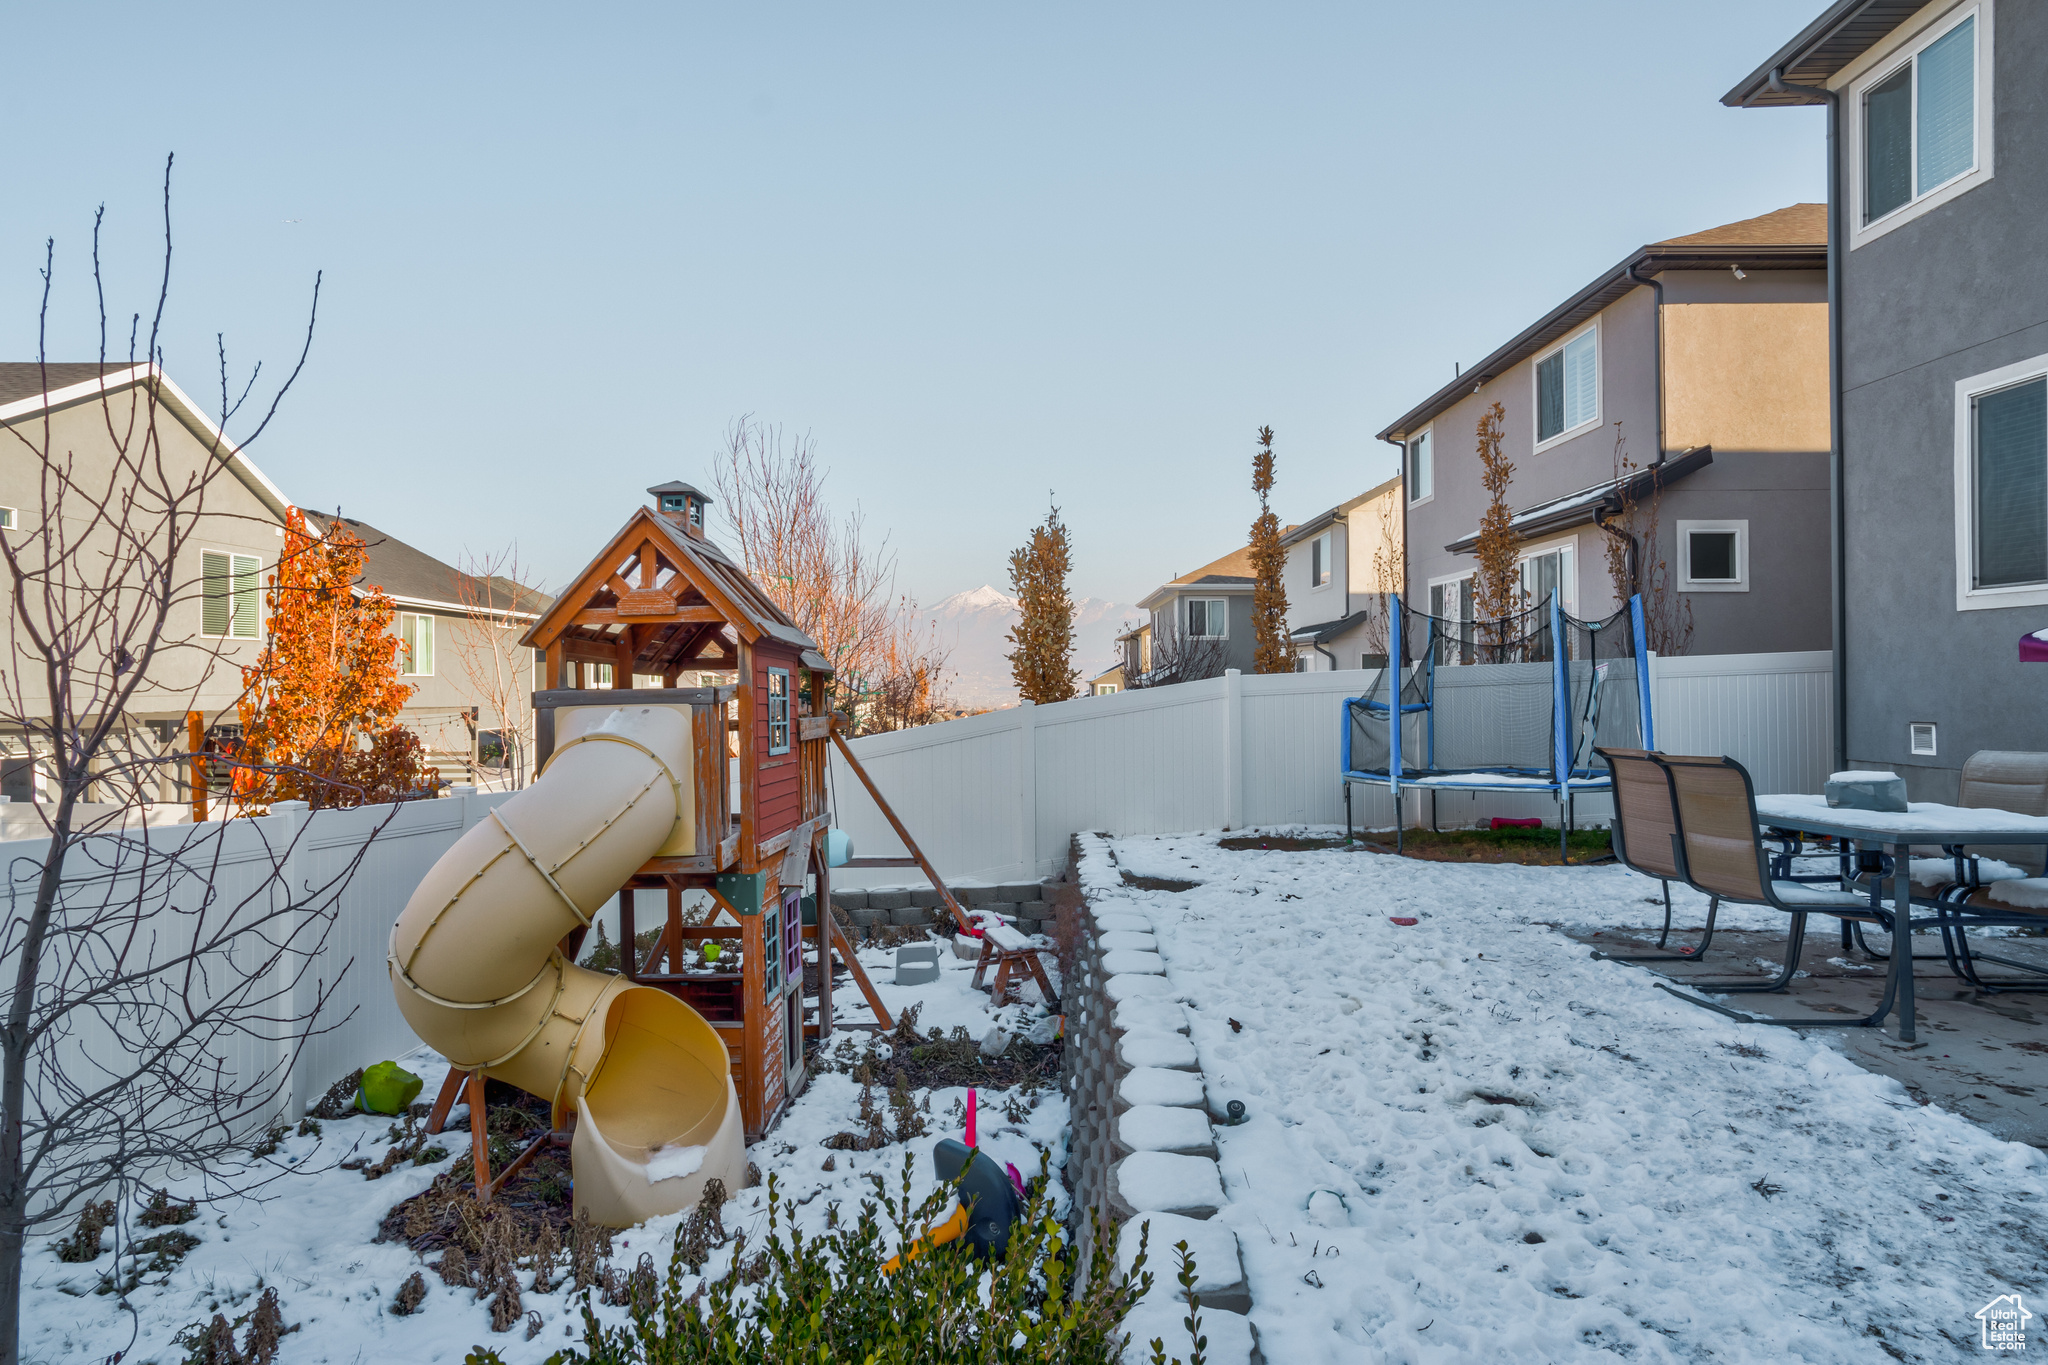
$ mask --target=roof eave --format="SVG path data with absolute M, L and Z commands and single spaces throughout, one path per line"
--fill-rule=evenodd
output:
M 1926 0 L 1837 0 L 1780 50 L 1720 98 L 1725 106 L 1741 108 L 1798 106 L 1821 102 L 1800 90 L 1771 91 L 1772 73 L 1782 73 L 1780 81 L 1791 86 L 1822 87 L 1837 73 L 1925 6 Z
M 1616 495 L 1573 503 L 1552 513 L 1512 526 L 1517 539 L 1526 540 L 1553 532 L 1596 522 L 1601 514 L 1620 510 Z M 1652 464 L 1629 479 L 1630 497 L 1639 497 L 1653 485 L 1667 487 L 1712 463 L 1712 446 L 1703 446 L 1688 450 L 1680 455 Z M 1444 546 L 1447 553 L 1467 554 L 1476 549 L 1478 536 L 1476 532 Z M 1567 495 L 1567 500 L 1581 495 Z

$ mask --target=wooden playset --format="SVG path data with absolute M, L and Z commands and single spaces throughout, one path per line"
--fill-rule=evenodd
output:
M 894 1024 L 828 909 L 833 866 L 919 868 L 963 931 L 971 922 L 846 743 L 833 710 L 833 668 L 811 640 L 703 533 L 707 496 L 685 483 L 660 484 L 521 640 L 545 658 L 544 684 L 535 692 L 538 778 L 465 835 L 426 877 L 394 927 L 391 968 L 396 997 L 417 1032 L 455 1065 L 428 1122 L 438 1130 L 465 1085 L 478 1135 L 477 1185 L 485 1198 L 548 1140 L 574 1148 L 578 1206 L 617 1226 L 690 1204 L 707 1178 L 736 1179 L 744 1147 L 767 1132 L 807 1081 L 807 1046 L 834 1032 L 833 957 L 849 972 L 884 1030 Z M 484 1161 L 482 1083 L 498 1077 L 551 1101 L 555 1129 L 494 1178 Z M 833 745 L 908 849 L 908 857 L 851 858 L 830 820 L 829 753 Z M 596 912 L 617 893 L 620 908 L 617 976 L 575 965 Z M 983 955 L 998 971 L 997 991 L 1029 971 L 1051 993 L 1033 957 L 1008 932 Z M 684 673 L 731 676 L 720 686 L 680 686 Z M 713 911 L 686 924 L 685 902 Z

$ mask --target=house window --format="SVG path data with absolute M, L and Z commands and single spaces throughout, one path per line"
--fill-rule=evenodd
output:
M 1975 120 L 1976 16 L 1967 15 L 1906 58 L 1896 69 L 1865 91 L 1862 98 L 1864 195 L 1863 221 L 1867 225 L 1975 169 Z
M 1681 589 L 1690 592 L 1743 592 L 1749 589 L 1747 569 L 1748 521 L 1680 521 L 1676 524 L 1679 543 Z
M 1542 607 L 1554 593 L 1562 610 L 1569 614 L 1577 611 L 1575 559 L 1575 544 L 1566 541 L 1536 548 L 1525 553 L 1519 564 L 1521 596 L 1524 608 Z
M 429 615 L 401 612 L 397 618 L 397 631 L 400 642 L 400 673 L 404 676 L 432 676 L 435 671 L 435 619 Z
M 1293 671 L 1297 673 L 1306 673 L 1312 671 L 1312 660 L 1307 654 L 1297 654 L 1294 659 L 1294 666 Z
M 1929 28 L 1852 87 L 1849 108 L 1854 110 L 1850 164 L 1857 183 L 1856 238 L 1876 235 L 1974 186 L 1989 175 L 1991 11 L 1972 5 Z
M 1426 430 L 1408 441 L 1406 447 L 1406 479 L 1410 504 L 1428 501 L 1433 495 L 1433 460 L 1430 431 Z
M 1956 512 L 1959 609 L 2048 604 L 2048 355 L 1957 383 L 1956 436 Z
M 1191 598 L 1186 601 L 1186 632 L 1190 637 L 1223 639 L 1227 637 L 1228 608 L 1226 599 L 1201 599 Z
M 788 669 L 768 668 L 767 673 L 767 716 L 770 754 L 784 754 L 790 751 L 790 673 Z
M 1439 619 L 1436 661 L 1440 667 L 1474 663 L 1474 653 L 1469 632 L 1465 628 L 1474 618 L 1474 582 L 1472 576 L 1468 574 L 1432 582 L 1429 587 L 1429 615 Z M 1405 648 L 1420 649 L 1424 642 L 1419 638 Z
M 1326 586 L 1330 581 L 1332 572 L 1333 532 L 1326 531 L 1311 542 L 1310 559 L 1310 587 Z
M 9 530 L 18 529 L 18 513 L 16 508 L 10 507 L 0 507 L 0 529 Z
M 1537 361 L 1535 369 L 1538 448 L 1598 420 L 1598 326 L 1587 329 Z
M 1361 652 L 1359 667 L 1365 670 L 1384 669 L 1388 663 L 1388 655 L 1384 653 Z
M 258 637 L 260 620 L 260 560 L 257 556 L 205 551 L 202 555 L 203 594 L 202 634 L 208 637 L 250 639 Z

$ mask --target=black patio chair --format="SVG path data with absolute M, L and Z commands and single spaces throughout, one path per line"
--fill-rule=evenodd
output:
M 1628 869 L 1659 880 L 1665 913 L 1656 953 L 1626 955 L 1596 951 L 1594 957 L 1623 962 L 1698 961 L 1711 944 L 1720 898 L 1711 896 L 1701 939 L 1696 946 L 1665 953 L 1672 924 L 1671 880 L 1684 880 L 1676 844 L 1677 822 L 1670 777 L 1647 750 L 1594 748 L 1594 752 L 1608 764 L 1611 772 L 1614 810 L 1610 834 L 1616 858 Z

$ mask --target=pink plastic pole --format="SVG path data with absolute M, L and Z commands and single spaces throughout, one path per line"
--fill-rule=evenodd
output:
M 977 1091 L 973 1088 L 969 1088 L 966 1105 L 965 1144 L 970 1148 L 977 1146 Z

